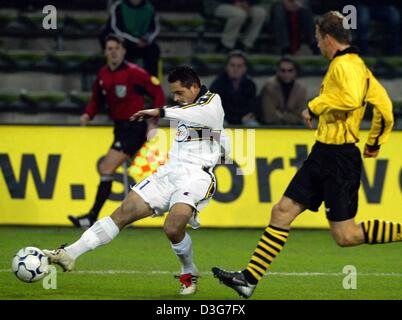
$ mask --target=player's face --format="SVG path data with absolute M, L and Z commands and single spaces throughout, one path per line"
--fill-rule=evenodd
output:
M 189 88 L 184 87 L 181 82 L 182 81 L 175 81 L 177 82 L 170 83 L 170 91 L 172 92 L 174 101 L 179 104 L 186 104 L 193 103 L 198 94 L 200 90 L 201 89 L 197 86 L 199 85 L 194 84 Z
M 315 37 L 316 37 L 317 45 L 321 52 L 321 53 L 325 58 L 330 59 L 331 57 L 329 56 L 328 47 L 328 37 L 327 35 L 323 38 L 320 33 L 319 30 L 318 26 L 316 26 Z
M 115 41 L 109 41 L 106 43 L 105 50 L 105 54 L 107 61 L 108 64 L 117 65 L 119 65 L 124 59 L 126 51 L 124 47 L 119 43 Z

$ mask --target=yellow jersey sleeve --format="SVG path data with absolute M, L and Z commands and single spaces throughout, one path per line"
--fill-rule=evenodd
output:
M 366 88 L 362 88 L 367 84 L 361 82 L 361 74 L 352 70 L 347 71 L 347 65 L 342 63 L 334 63 L 328 71 L 323 83 L 325 90 L 321 90 L 320 95 L 314 99 L 310 101 L 308 105 L 311 112 L 318 116 L 335 110 L 348 112 L 361 107 L 362 105 L 362 101 L 361 92 Z
M 363 118 L 367 105 L 373 106 L 373 117 L 372 124 L 367 144 L 374 149 L 377 148 L 386 141 L 392 129 L 393 123 L 392 104 L 385 89 L 372 74 L 363 61 L 356 53 L 349 49 L 337 55 L 330 63 L 328 71 L 323 80 L 321 87 L 319 96 L 309 102 L 308 107 L 310 112 L 319 117 L 318 125 L 316 133 L 316 140 L 327 144 L 336 144 L 355 143 L 359 141 L 359 135 L 360 125 Z
M 369 88 L 367 94 L 366 101 L 373 106 L 373 116 L 371 128 L 367 142 L 367 145 L 375 147 L 378 147 L 386 142 L 391 131 L 394 123 L 393 113 L 392 109 L 393 109 L 392 103 L 385 89 L 373 75 L 369 70 Z

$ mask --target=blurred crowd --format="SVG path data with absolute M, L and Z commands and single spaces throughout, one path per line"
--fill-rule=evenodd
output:
M 142 61 L 142 65 L 151 75 L 160 76 L 161 49 L 158 40 L 160 29 L 157 8 L 177 8 L 178 12 L 187 6 L 195 6 L 195 11 L 204 17 L 207 24 L 211 21 L 219 21 L 222 27 L 220 36 L 212 53 L 218 53 L 227 55 L 226 65 L 222 67 L 223 72 L 213 79 L 210 90 L 221 95 L 226 115 L 226 123 L 230 125 L 256 126 L 261 124 L 266 125 L 298 125 L 303 123 L 300 114 L 307 101 L 307 88 L 297 79 L 298 67 L 292 56 L 299 54 L 301 48 L 304 44 L 312 55 L 320 55 L 315 38 L 315 17 L 329 10 L 338 10 L 342 12 L 346 6 L 352 5 L 357 9 L 356 22 L 357 27 L 353 32 L 353 43 L 359 48 L 362 55 L 370 54 L 370 38 L 375 27 L 385 31 L 380 34 L 383 42 L 381 55 L 396 56 L 401 55 L 401 1 L 383 0 L 335 0 L 331 1 L 313 0 L 202 0 L 193 1 L 123 0 L 116 1 L 107 0 L 108 19 L 106 24 L 99 33 L 100 48 L 104 48 L 105 38 L 112 33 L 124 38 L 127 50 L 126 59 L 132 62 Z M 266 81 L 259 93 L 255 82 L 248 72 L 248 56 L 255 53 L 264 54 L 255 47 L 262 32 L 271 34 L 275 44 L 279 61 L 274 75 Z M 15 1 L 15 6 L 20 10 L 32 10 L 40 1 Z

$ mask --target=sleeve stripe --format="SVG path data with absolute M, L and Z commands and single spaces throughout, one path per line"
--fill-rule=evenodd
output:
M 383 117 L 381 117 L 381 127 L 379 135 L 376 137 L 375 141 L 374 146 L 378 146 L 379 144 L 379 140 L 381 136 L 384 132 L 385 128 L 385 122 Z
M 187 105 L 183 107 L 181 107 L 181 109 L 185 109 L 198 106 L 202 106 L 210 103 L 212 99 L 215 95 L 216 94 L 211 94 L 207 101 L 202 103 L 195 103 Z

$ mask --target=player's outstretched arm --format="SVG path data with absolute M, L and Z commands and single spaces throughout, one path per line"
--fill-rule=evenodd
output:
M 131 120 L 129 121 L 143 121 L 144 119 L 160 117 L 162 109 L 158 108 L 154 108 L 156 109 L 151 109 L 141 110 L 132 115 L 129 119 Z

